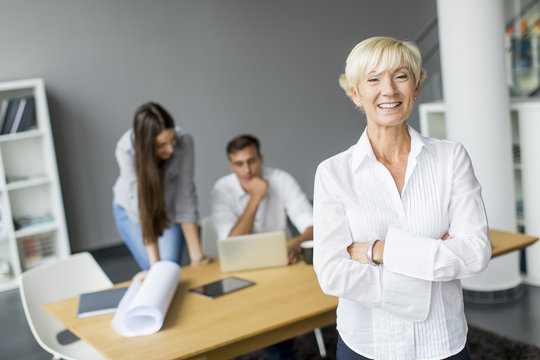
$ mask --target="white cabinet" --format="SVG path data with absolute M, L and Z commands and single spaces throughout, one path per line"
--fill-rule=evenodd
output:
M 18 274 L 38 264 L 69 256 L 70 250 L 59 180 L 44 83 L 41 78 L 17 81 L 0 83 L 0 105 L 5 107 L 9 100 L 24 98 L 33 98 L 35 103 L 35 124 L 23 131 L 0 134 L 0 290 L 17 287 Z M 0 117 L 0 122 L 6 118 L 7 113 Z
M 519 163 L 514 172 L 516 173 L 516 192 L 522 197 L 515 197 L 522 200 L 521 204 L 518 200 L 518 208 L 521 208 L 521 221 L 527 234 L 540 237 L 540 144 L 538 140 L 540 133 L 540 101 L 524 101 L 516 102 L 512 107 L 514 115 L 512 118 L 515 123 L 514 133 L 515 143 L 514 147 L 519 151 Z M 525 252 L 526 256 L 527 272 L 524 278 L 525 282 L 534 285 L 540 286 L 540 244 L 538 242 L 526 248 Z
M 513 153 L 514 167 L 514 190 L 516 202 L 515 207 L 517 230 L 535 236 L 540 236 L 540 144 L 538 140 L 540 133 L 540 100 L 536 98 L 512 98 L 510 103 L 511 117 L 511 127 L 512 149 L 507 149 Z M 420 123 L 422 135 L 439 138 L 446 138 L 445 104 L 441 102 L 427 103 L 419 105 Z M 540 285 L 540 244 L 536 243 L 526 249 L 527 274 L 523 276 L 526 282 L 535 285 Z

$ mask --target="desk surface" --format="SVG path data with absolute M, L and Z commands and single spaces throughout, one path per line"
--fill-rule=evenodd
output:
M 519 233 L 508 232 L 490 229 L 490 238 L 492 246 L 492 258 L 505 254 L 509 253 L 509 252 L 522 249 L 532 244 L 538 240 L 538 237 L 535 237 Z
M 307 265 L 302 262 L 291 266 L 236 273 L 222 274 L 217 261 L 207 266 L 183 268 L 179 285 L 161 330 L 153 335 L 125 338 L 117 334 L 111 327 L 112 313 L 79 320 L 76 316 L 78 297 L 68 299 L 45 305 L 44 309 L 51 314 L 69 329 L 110 359 L 188 359 L 193 358 L 228 359 L 310 331 L 314 329 L 335 323 L 337 298 L 324 295 L 320 289 L 312 266 Z M 214 299 L 188 292 L 189 288 L 202 285 L 232 275 L 256 282 L 254 286 Z
M 292 266 L 226 274 L 221 274 L 218 261 L 206 267 L 183 267 L 180 282 L 161 330 L 153 335 L 130 338 L 119 336 L 110 326 L 111 314 L 82 319 L 76 317 L 78 297 L 68 299 L 45 305 L 44 309 L 109 359 L 188 359 L 192 358 L 225 359 L 237 356 L 310 331 L 315 328 L 334 323 L 337 298 L 324 295 L 319 288 L 313 268 L 302 262 Z M 213 300 L 187 291 L 192 288 L 232 275 L 256 282 L 258 284 Z M 495 230 L 490 230 L 493 257 L 521 249 L 537 241 L 537 237 Z

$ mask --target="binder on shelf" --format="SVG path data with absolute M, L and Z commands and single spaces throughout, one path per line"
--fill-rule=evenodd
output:
M 3 115 L 0 119 L 1 123 L 0 134 L 6 134 L 19 132 L 28 130 L 36 125 L 35 100 L 33 96 L 7 100 L 7 104 Z
M 17 130 L 21 122 L 22 117 L 26 107 L 27 99 L 28 98 L 21 98 L 18 103 L 17 110 L 9 131 L 10 133 L 14 133 L 18 131 Z
M 35 105 L 35 101 L 34 97 L 28 97 L 26 103 L 21 119 L 20 123 L 17 128 L 16 132 L 20 132 L 28 130 L 36 125 Z
M 3 99 L 0 105 L 0 130 L 4 119 L 7 109 L 9 101 L 8 99 Z
M 12 125 L 15 118 L 16 113 L 18 109 L 19 103 L 19 99 L 9 99 L 8 103 L 4 118 L 2 120 L 2 126 L 0 130 L 0 134 L 5 134 L 9 133 Z

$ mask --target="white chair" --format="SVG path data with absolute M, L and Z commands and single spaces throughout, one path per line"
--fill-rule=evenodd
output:
M 58 334 L 65 332 L 65 327 L 42 309 L 42 305 L 63 299 L 76 296 L 82 293 L 100 290 L 111 287 L 113 284 L 89 252 L 83 252 L 55 262 L 45 264 L 31 269 L 20 275 L 19 280 L 19 288 L 22 302 L 27 321 L 34 336 L 41 347 L 53 355 L 53 359 L 82 360 L 88 360 L 105 359 L 102 355 L 84 341 L 78 339 L 73 343 L 62 345 L 57 338 Z
M 215 259 L 219 258 L 217 243 L 218 237 L 213 225 L 212 219 L 211 215 L 202 219 L 200 223 L 201 229 L 201 240 L 203 253 L 211 256 Z

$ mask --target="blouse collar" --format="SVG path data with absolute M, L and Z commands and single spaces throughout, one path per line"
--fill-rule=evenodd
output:
M 376 161 L 377 161 L 376 157 L 371 146 L 367 133 L 367 126 L 357 143 L 353 148 L 352 159 L 352 170 L 353 172 L 358 169 L 366 157 L 368 157 Z M 409 125 L 407 125 L 407 129 L 411 138 L 411 148 L 410 152 L 409 159 L 413 158 L 414 160 L 421 153 L 422 148 L 426 146 L 426 142 L 425 138 Z

